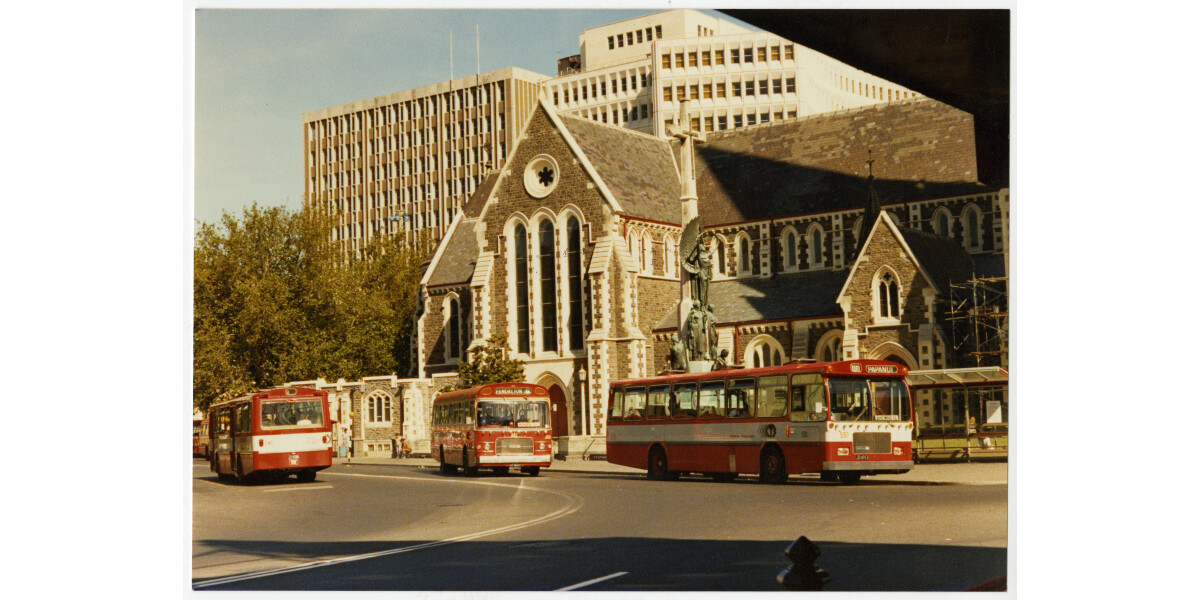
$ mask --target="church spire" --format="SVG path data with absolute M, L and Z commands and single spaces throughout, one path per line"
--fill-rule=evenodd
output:
M 865 207 L 862 222 L 861 229 L 858 233 L 857 245 L 855 253 L 855 259 L 859 256 L 864 248 L 867 236 L 882 211 L 879 199 L 874 188 L 873 166 L 874 160 L 871 156 L 871 151 L 868 149 L 868 159 L 866 163 L 868 169 L 867 186 L 867 203 Z

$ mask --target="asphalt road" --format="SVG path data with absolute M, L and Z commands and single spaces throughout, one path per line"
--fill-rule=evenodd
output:
M 825 591 L 904 591 L 959 590 L 1005 574 L 1007 566 L 1007 485 L 923 485 L 866 479 L 855 487 L 821 482 L 815 477 L 792 477 L 785 486 L 767 486 L 745 477 L 731 484 L 687 478 L 671 482 L 650 481 L 638 475 L 544 472 L 540 477 L 484 475 L 474 478 L 422 469 L 340 464 L 324 471 L 311 483 L 290 482 L 244 486 L 215 479 L 202 461 L 195 462 L 193 490 L 193 586 L 200 590 L 340 590 L 485 591 L 489 590 L 780 591 L 774 577 L 789 564 L 782 551 L 801 534 L 816 542 L 822 553 L 815 563 L 833 578 Z

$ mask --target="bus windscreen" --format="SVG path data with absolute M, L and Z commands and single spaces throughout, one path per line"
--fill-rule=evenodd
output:
M 320 399 L 299 399 L 274 402 L 263 402 L 261 407 L 260 424 L 263 429 L 306 427 L 319 427 L 324 425 L 321 403 Z
M 873 380 L 830 378 L 828 382 L 830 405 L 833 421 L 907 421 L 909 417 L 908 391 L 903 382 L 898 380 Z
M 478 406 L 477 427 L 489 426 L 527 428 L 542 428 L 547 427 L 548 417 L 548 403 L 543 401 L 479 401 Z

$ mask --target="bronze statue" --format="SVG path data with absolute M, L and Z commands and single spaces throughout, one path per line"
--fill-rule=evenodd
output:
M 670 366 L 672 370 L 687 370 L 687 360 L 686 349 L 682 341 L 677 334 L 672 334 L 669 355 Z
M 690 360 L 707 360 L 710 346 L 708 342 L 705 327 L 703 311 L 694 305 L 688 317 L 688 346 Z
M 681 235 L 680 242 L 680 255 L 683 259 L 682 264 L 685 270 L 690 274 L 692 298 L 695 304 L 702 307 L 707 304 L 708 285 L 712 278 L 712 251 L 708 251 L 704 242 L 701 219 L 698 217 L 688 222 Z

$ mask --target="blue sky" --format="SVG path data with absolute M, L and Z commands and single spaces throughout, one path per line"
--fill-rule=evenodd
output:
M 450 38 L 453 33 L 453 76 L 459 77 L 476 72 L 476 25 L 479 32 L 479 68 L 482 72 L 513 66 L 553 76 L 558 58 L 578 53 L 578 35 L 588 28 L 654 12 L 666 7 L 637 10 L 486 10 L 364 9 L 358 10 L 198 9 L 195 14 L 195 148 L 194 219 L 217 223 L 223 210 L 239 215 L 243 206 L 253 203 L 300 208 L 302 193 L 302 115 L 306 112 L 447 80 L 451 77 Z

